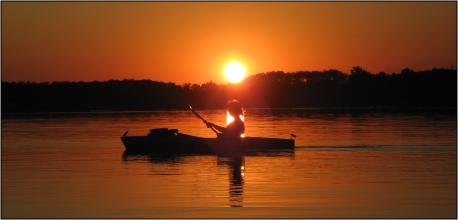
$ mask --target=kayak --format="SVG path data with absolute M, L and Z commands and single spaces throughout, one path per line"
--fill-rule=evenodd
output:
M 146 152 L 176 153 L 218 154 L 234 154 L 252 152 L 257 152 L 273 150 L 279 150 L 294 149 L 294 139 L 269 138 L 261 137 L 244 137 L 239 140 L 228 140 L 220 137 L 214 138 L 208 138 L 200 137 L 179 133 L 177 129 L 159 128 L 161 129 L 152 129 L 148 135 L 144 136 L 127 136 L 127 131 L 121 138 L 127 152 L 148 153 Z

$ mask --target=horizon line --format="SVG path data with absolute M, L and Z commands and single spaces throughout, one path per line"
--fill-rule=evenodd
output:
M 91 83 L 98 82 L 121 81 L 150 81 L 162 83 L 172 83 L 176 85 L 185 85 L 187 84 L 196 85 L 194 84 L 201 85 L 209 83 L 214 83 L 220 85 L 233 85 L 233 83 L 228 82 L 220 83 L 210 80 L 205 82 L 199 83 L 195 83 L 187 82 L 181 83 L 169 81 L 159 81 L 152 79 L 139 79 L 131 78 L 115 79 L 113 78 L 101 80 L 67 80 L 45 81 L 32 81 L 28 80 L 10 81 L 3 80 L 3 72 L 1 82 L 2 83 L 33 83 L 37 84 L 48 83 Z M 242 82 L 246 79 L 257 75 L 273 73 L 294 74 L 305 72 L 314 73 L 324 73 L 330 71 L 337 71 L 343 74 L 347 75 L 351 75 L 350 70 L 349 72 L 345 72 L 341 70 L 333 68 L 317 70 L 301 70 L 293 71 L 275 70 L 247 75 Z M 362 67 L 357 65 L 352 67 L 352 69 L 357 67 L 361 68 L 371 74 L 371 75 L 375 75 L 383 73 L 387 75 L 401 74 L 403 70 L 407 69 L 416 72 L 424 72 L 436 70 L 452 70 L 457 71 L 456 65 L 448 67 L 434 67 L 427 69 L 416 70 L 409 67 L 402 68 L 399 72 L 390 72 L 380 71 L 376 73 L 371 72 L 367 70 Z

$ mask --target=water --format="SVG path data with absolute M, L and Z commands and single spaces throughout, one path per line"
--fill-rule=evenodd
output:
M 160 127 L 176 128 L 185 133 L 199 136 L 212 137 L 213 133 L 189 112 L 176 111 L 99 113 L 47 114 L 24 117 L 4 117 L 2 121 L 2 217 L 19 218 L 146 218 L 179 217 L 203 218 L 210 217 L 231 217 L 368 218 L 438 218 L 443 217 L 456 218 L 456 114 L 356 113 L 335 113 L 305 110 L 285 110 L 251 109 L 246 118 L 247 136 L 261 136 L 289 138 L 291 133 L 297 135 L 295 152 L 281 152 L 247 156 L 240 158 L 231 158 L 203 155 L 166 156 L 125 154 L 119 138 L 127 129 L 130 135 L 142 135 L 147 133 L 149 128 Z M 221 125 L 226 121 L 224 111 L 202 111 L 203 116 Z

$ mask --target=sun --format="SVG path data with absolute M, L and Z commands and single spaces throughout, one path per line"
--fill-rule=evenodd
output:
M 224 69 L 224 73 L 225 77 L 229 82 L 233 83 L 237 83 L 241 81 L 245 78 L 246 72 L 246 68 L 241 63 L 236 61 L 231 61 L 233 62 L 229 62 Z

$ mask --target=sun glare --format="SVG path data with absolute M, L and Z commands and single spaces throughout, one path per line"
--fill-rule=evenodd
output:
M 231 62 L 229 63 L 228 63 L 224 70 L 224 74 L 227 80 L 232 83 L 237 83 L 241 81 L 245 78 L 246 72 L 246 70 L 242 63 L 236 62 Z
M 234 117 L 233 117 L 228 113 L 230 112 L 227 112 L 226 121 L 226 125 L 228 125 L 234 121 Z M 242 115 L 240 115 L 240 118 L 243 122 L 244 120 L 244 116 Z
M 230 112 L 227 112 L 226 123 L 226 125 L 228 125 L 234 121 L 234 117 L 233 117 L 228 113 Z M 241 115 L 239 116 L 242 121 L 244 122 L 245 120 L 243 115 Z M 244 138 L 245 136 L 245 134 L 241 134 L 241 137 Z

